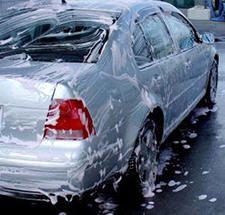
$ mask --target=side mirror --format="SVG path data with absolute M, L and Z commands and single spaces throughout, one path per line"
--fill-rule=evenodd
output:
M 215 42 L 215 38 L 213 33 L 208 32 L 201 35 L 201 40 L 203 43 L 210 44 L 214 44 Z

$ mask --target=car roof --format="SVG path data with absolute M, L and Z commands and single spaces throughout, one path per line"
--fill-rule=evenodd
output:
M 106 1 L 102 0 L 89 0 L 85 1 L 81 0 L 77 0 L 75 4 L 71 3 L 71 5 L 72 5 L 83 8 L 90 9 L 109 10 L 109 11 L 113 10 L 119 12 L 130 10 L 138 10 L 143 9 L 147 7 L 154 7 L 152 8 L 159 6 L 168 10 L 173 10 L 176 8 L 171 5 L 165 2 L 153 0 L 110 0 Z M 69 0 L 67 1 L 70 2 Z
M 71 9 L 98 10 L 96 11 L 117 12 L 121 13 L 126 11 L 126 12 L 130 11 L 131 12 L 137 12 L 143 9 L 151 7 L 152 9 L 161 7 L 163 10 L 172 11 L 178 11 L 175 7 L 165 2 L 160 1 L 156 0 L 106 0 L 108 1 L 102 0 L 66 0 L 67 4 L 62 5 L 62 0 L 31 0 L 30 2 L 21 4 L 21 7 L 21 8 L 41 8 L 46 7 L 49 9 L 53 8 L 52 9 L 61 11 Z M 18 10 L 20 7 L 17 7 Z

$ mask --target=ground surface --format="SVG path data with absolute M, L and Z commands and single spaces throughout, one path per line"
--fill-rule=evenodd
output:
M 224 215 L 225 213 L 225 132 L 225 49 L 225 42 L 218 42 L 216 46 L 220 55 L 220 65 L 219 88 L 218 92 L 217 105 L 212 111 L 208 111 L 206 108 L 198 107 L 188 118 L 175 132 L 169 139 L 163 148 L 160 158 L 160 170 L 164 169 L 161 173 L 157 183 L 157 188 L 155 196 L 140 203 L 134 204 L 126 201 L 126 198 L 120 199 L 116 199 L 108 194 L 100 196 L 96 199 L 92 199 L 78 206 L 74 203 L 63 209 L 62 205 L 59 207 L 44 204 L 1 198 L 0 201 L 1 210 L 6 214 L 58 214 L 62 211 L 69 211 L 66 213 L 79 215 L 88 214 L 102 214 L 143 215 L 145 214 L 158 215 Z M 209 22 L 193 21 L 194 25 L 198 28 L 200 32 L 209 31 L 213 31 L 218 39 L 223 41 L 225 24 L 221 24 Z M 1 5 L 5 0 L 0 0 L 0 13 L 5 10 Z

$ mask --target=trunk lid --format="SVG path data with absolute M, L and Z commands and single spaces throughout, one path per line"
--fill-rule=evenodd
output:
M 25 146 L 34 146 L 40 143 L 43 137 L 43 131 L 48 111 L 57 83 L 36 78 L 37 73 L 50 67 L 50 65 L 38 64 L 39 63 L 33 64 L 27 61 L 2 59 L 0 63 L 0 134 L 0 144 L 5 144 L 8 146 L 11 144 Z
M 52 97 L 55 89 L 56 84 L 38 81 L 22 78 L 13 77 L 9 78 L 4 77 L 0 77 L 0 92 L 5 92 L 0 94 L 0 132 L 1 130 L 0 139 L 0 143 L 6 144 L 10 144 L 27 145 L 29 146 L 40 143 L 43 137 L 43 130 L 49 106 Z

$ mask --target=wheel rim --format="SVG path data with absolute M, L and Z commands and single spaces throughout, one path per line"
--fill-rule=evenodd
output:
M 215 64 L 211 72 L 210 81 L 210 99 L 214 104 L 216 100 L 217 89 L 218 83 L 218 76 L 217 67 Z
M 142 187 L 144 194 L 148 192 L 149 189 L 153 190 L 154 188 L 154 183 L 156 179 L 157 171 L 157 166 L 158 146 L 156 136 L 154 130 L 154 126 L 153 129 L 148 128 L 144 128 L 139 138 L 140 148 L 140 152 L 138 158 L 138 169 L 139 177 Z

